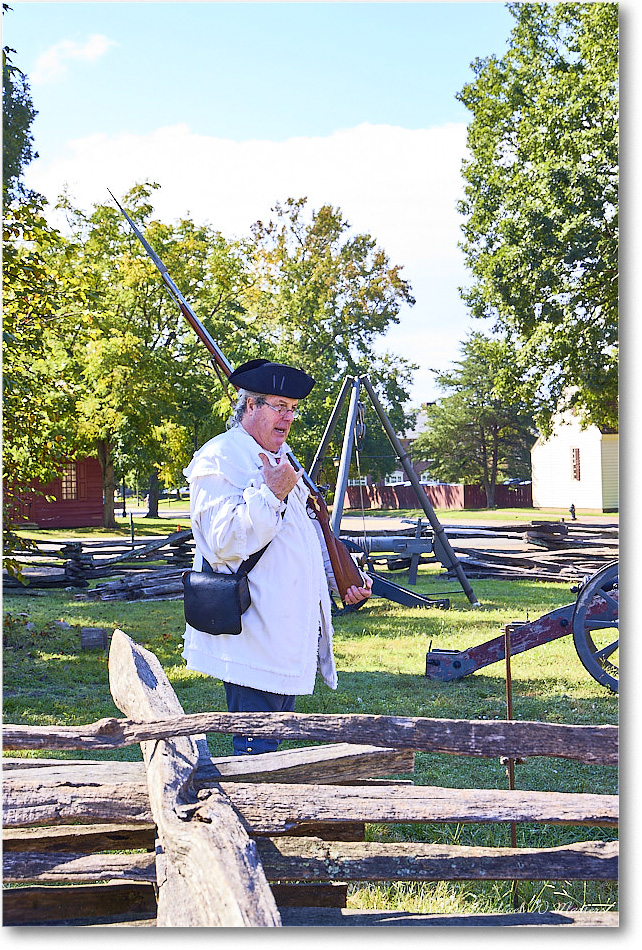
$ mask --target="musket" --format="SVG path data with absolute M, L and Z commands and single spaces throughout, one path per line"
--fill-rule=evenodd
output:
M 321 491 L 293 455 L 288 453 L 287 458 L 295 469 L 303 471 L 302 478 L 309 492 L 308 506 L 318 521 L 324 537 L 335 579 L 342 601 L 344 601 L 348 589 L 353 586 L 363 587 L 363 578 L 346 546 L 334 534 L 330 526 L 328 509 Z M 234 369 L 231 364 L 183 296 L 168 272 L 167 268 L 113 194 L 108 188 L 109 193 L 160 273 L 164 283 L 186 319 L 208 351 L 219 376 L 223 373 L 226 385 L 231 385 L 228 380 Z

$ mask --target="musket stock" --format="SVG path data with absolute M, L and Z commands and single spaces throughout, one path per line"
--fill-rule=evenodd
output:
M 346 546 L 333 533 L 330 526 L 327 507 L 322 494 L 307 472 L 303 471 L 303 479 L 309 491 L 308 507 L 313 511 L 315 517 L 319 522 L 326 544 L 336 582 L 342 601 L 344 601 L 348 589 L 353 586 L 363 587 L 363 578 Z M 209 352 L 215 365 L 222 371 L 227 381 L 233 370 L 232 366 L 179 290 L 168 272 L 167 268 L 115 197 L 108 188 L 109 193 L 160 273 L 164 283 L 190 325 Z M 288 455 L 288 459 L 297 471 L 303 468 L 292 455 Z
M 337 539 L 331 528 L 327 506 L 321 493 L 317 489 L 317 493 L 311 493 L 307 506 L 313 511 L 320 525 L 328 551 L 336 583 L 343 601 L 348 589 L 353 586 L 363 587 L 363 579 L 350 553 L 344 543 Z

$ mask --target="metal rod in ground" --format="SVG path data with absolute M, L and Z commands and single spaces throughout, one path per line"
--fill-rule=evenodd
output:
M 476 607 L 480 605 L 461 564 L 455 554 L 446 535 L 443 527 L 440 523 L 410 461 L 409 455 L 404 449 L 379 401 L 375 391 L 367 376 L 361 376 L 360 380 L 367 392 L 399 461 L 402 465 L 418 499 L 419 503 L 426 515 L 434 531 L 434 540 L 435 554 L 447 570 L 454 570 L 463 590 L 471 604 Z
M 340 534 L 340 528 L 348 479 L 354 441 L 355 427 L 357 418 L 360 386 L 359 379 L 354 378 L 352 382 L 352 389 L 346 422 L 342 449 L 330 522 L 330 527 L 337 538 Z
M 332 412 L 329 419 L 318 449 L 312 464 L 309 470 L 309 475 L 312 480 L 316 482 L 318 478 L 320 469 L 325 456 L 335 428 L 337 421 L 348 391 L 355 377 L 347 376 L 344 381 Z
M 506 624 L 504 630 L 504 638 L 506 673 L 506 706 L 507 710 L 506 717 L 508 721 L 513 719 L 512 685 L 511 664 L 511 624 Z M 510 791 L 515 791 L 515 759 L 508 756 L 507 763 L 507 772 Z M 514 910 L 519 907 L 518 882 L 514 879 L 511 885 L 512 902 Z M 516 822 L 512 821 L 510 825 L 511 848 L 517 848 L 516 831 Z

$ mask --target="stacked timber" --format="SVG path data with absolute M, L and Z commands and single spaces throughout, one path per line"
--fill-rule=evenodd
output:
M 569 523 L 562 520 L 556 522 L 534 521 L 527 525 L 523 523 L 476 525 L 445 525 L 444 531 L 468 579 L 493 579 L 577 582 L 618 558 L 618 525 Z M 368 564 L 375 570 L 381 567 L 389 571 L 407 571 L 410 583 L 413 558 L 400 553 L 403 547 L 399 542 L 405 539 L 409 550 L 414 544 L 415 575 L 417 565 L 435 564 L 433 532 L 428 523 L 402 519 L 415 527 L 387 529 L 369 529 L 365 537 L 341 536 L 359 550 L 368 553 Z M 379 553 L 389 551 L 388 556 L 371 556 L 373 550 Z M 455 571 L 446 571 L 444 576 L 455 578 Z M 424 554 L 421 544 L 428 548 Z
M 20 556 L 24 583 L 4 572 L 3 577 L 3 586 L 7 591 L 58 587 L 88 588 L 90 581 L 100 577 L 150 572 L 152 564 L 162 561 L 176 572 L 191 566 L 193 560 L 194 548 L 191 528 L 174 531 L 161 538 L 148 538 L 133 542 L 115 540 L 99 541 L 41 542 L 35 551 Z M 52 557 L 61 559 L 63 563 L 52 561 Z
M 577 582 L 619 558 L 618 525 L 579 525 L 575 523 L 534 521 L 524 530 L 524 526 L 486 526 L 482 529 L 447 529 L 448 538 L 487 538 L 494 543 L 487 548 L 477 544 L 473 547 L 452 545 L 469 579 L 527 579 L 539 581 Z M 498 541 L 503 538 L 508 542 L 505 550 L 499 550 Z M 518 536 L 522 542 L 519 550 L 513 550 Z M 529 551 L 530 546 L 537 547 L 537 553 Z
M 194 551 L 192 529 L 182 529 L 163 537 L 132 542 L 120 541 L 41 542 L 35 554 L 21 557 L 29 589 L 68 587 L 84 588 L 84 592 L 76 595 L 78 599 L 93 598 L 109 600 L 177 599 L 182 596 L 181 571 L 192 566 Z M 577 582 L 618 558 L 618 525 L 533 521 L 530 525 L 518 524 L 474 526 L 446 526 L 444 530 L 468 578 Z M 419 540 L 415 527 L 368 531 L 367 538 L 415 539 L 417 565 L 435 563 L 435 557 L 420 553 L 421 543 L 429 549 L 432 545 L 432 531 L 424 524 Z M 390 548 L 393 556 L 371 560 L 374 570 L 381 564 L 389 571 L 410 570 L 411 557 L 398 556 L 398 545 Z M 26 590 L 19 581 L 4 572 L 3 585 L 7 591 Z M 89 588 L 89 581 L 109 576 L 116 579 Z M 51 556 L 62 558 L 63 563 L 52 561 Z
M 162 568 L 150 569 L 119 577 L 111 581 L 96 585 L 82 594 L 76 595 L 76 599 L 99 599 L 104 601 L 117 600 L 123 601 L 148 600 L 163 600 L 182 599 L 183 595 L 182 577 L 186 568 Z

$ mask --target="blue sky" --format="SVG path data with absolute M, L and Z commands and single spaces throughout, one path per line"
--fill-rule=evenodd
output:
M 127 130 L 150 132 L 161 123 L 186 122 L 194 132 L 239 140 L 257 138 L 278 141 L 294 136 L 323 135 L 364 122 L 395 125 L 411 129 L 467 120 L 467 112 L 454 95 L 471 76 L 469 65 L 474 57 L 502 52 L 513 19 L 502 3 L 82 3 L 16 3 L 5 19 L 5 42 L 17 49 L 19 62 L 31 78 L 33 95 L 40 113 L 34 129 L 43 150 L 60 147 L 66 136 Z M 84 52 L 92 36 L 103 36 L 106 42 Z
M 418 303 L 405 311 L 379 346 L 420 364 L 412 394 L 414 405 L 437 396 L 430 367 L 444 370 L 458 355 L 459 345 L 471 325 L 457 288 L 468 281 L 458 244 L 460 220 L 455 208 L 463 186 L 459 171 L 464 154 L 468 114 L 455 95 L 473 76 L 471 64 L 475 58 L 503 54 L 514 18 L 500 2 L 406 3 L 165 3 L 161 2 L 47 3 L 14 2 L 4 20 L 3 44 L 16 49 L 16 64 L 28 74 L 37 117 L 33 129 L 39 158 L 28 169 L 27 182 L 53 201 L 65 187 L 80 208 L 107 200 L 107 187 L 120 196 L 138 180 L 159 181 L 154 210 L 165 221 L 187 214 L 215 225 L 227 236 L 247 234 L 253 221 L 267 216 L 275 202 L 306 195 L 312 208 L 326 202 L 340 208 L 356 231 L 370 233 L 410 280 Z

